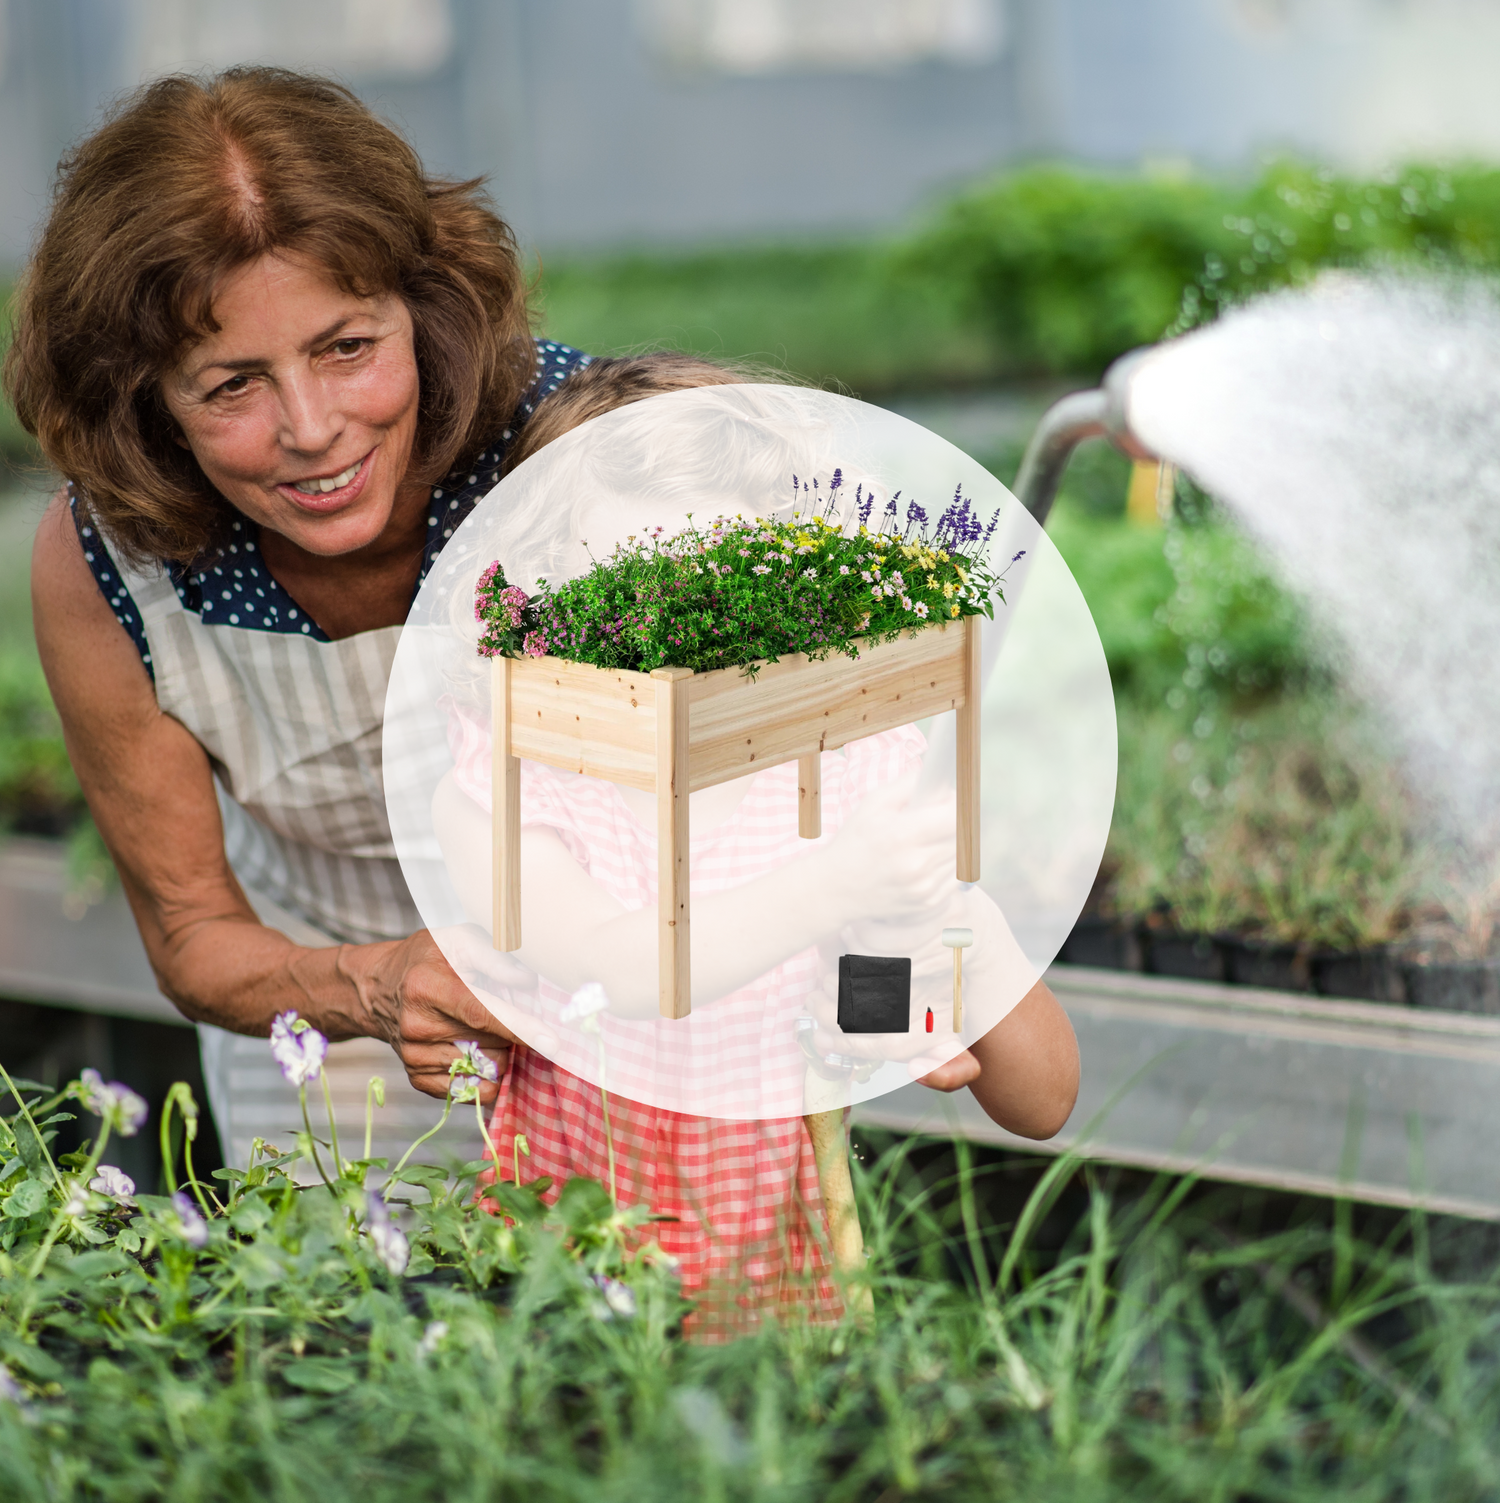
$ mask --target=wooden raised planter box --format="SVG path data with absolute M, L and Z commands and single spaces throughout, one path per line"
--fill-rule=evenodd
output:
M 862 650 L 857 660 L 839 656 L 816 662 L 799 655 L 762 665 L 753 679 L 737 667 L 701 673 L 674 667 L 645 672 L 608 670 L 551 657 L 493 659 L 493 944 L 500 951 L 516 950 L 521 944 L 519 757 L 657 794 L 659 862 L 659 999 L 663 1017 L 682 1018 L 690 1013 L 689 793 L 795 759 L 799 765 L 799 835 L 814 840 L 821 834 L 820 753 L 949 710 L 958 711 L 956 872 L 961 881 L 979 877 L 979 704 L 980 616 L 906 632 L 900 639 Z

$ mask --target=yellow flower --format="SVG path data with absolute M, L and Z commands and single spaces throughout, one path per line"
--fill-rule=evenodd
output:
M 950 618 L 958 618 L 960 609 L 957 604 L 953 604 L 950 608 Z
M 945 599 L 950 599 L 955 592 L 956 588 L 952 581 L 946 581 L 943 585 L 942 589 Z

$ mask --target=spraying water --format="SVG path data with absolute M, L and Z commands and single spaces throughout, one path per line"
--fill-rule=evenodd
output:
M 1128 398 L 1129 427 L 1148 448 L 1183 467 L 1261 542 L 1325 634 L 1333 661 L 1357 693 L 1382 712 L 1403 754 L 1411 785 L 1435 833 L 1451 851 L 1465 887 L 1490 892 L 1500 869 L 1500 296 L 1481 282 L 1328 276 L 1309 289 L 1267 297 L 1157 351 L 1132 375 Z

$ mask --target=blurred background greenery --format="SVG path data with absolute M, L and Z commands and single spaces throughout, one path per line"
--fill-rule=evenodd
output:
M 1261 290 L 1302 282 L 1329 269 L 1416 263 L 1486 271 L 1500 269 L 1500 170 L 1414 165 L 1365 179 L 1282 158 L 1248 182 L 1145 173 L 1107 175 L 1040 163 L 959 190 L 904 235 L 858 241 L 548 258 L 535 267 L 537 325 L 549 335 L 600 354 L 671 347 L 758 365 L 900 408 L 952 435 L 1009 483 L 1030 424 L 1057 391 L 1093 382 L 1118 354 L 1212 317 L 1219 307 Z M 1127 461 L 1098 443 L 1075 458 L 1050 529 L 1093 609 L 1115 683 L 1121 730 L 1121 777 L 1110 852 L 1095 904 L 1104 912 L 1149 913 L 1185 931 L 1234 931 L 1302 945 L 1357 947 L 1391 940 L 1427 914 L 1425 861 L 1411 839 L 1403 790 L 1370 729 L 1321 667 L 1301 614 L 1208 501 L 1180 480 L 1175 514 L 1163 528 L 1126 516 Z M 74 836 L 76 870 L 97 873 L 98 855 L 31 644 L 25 584 L 27 542 L 47 480 L 10 410 L 0 411 L 0 448 L 15 494 L 0 518 L 0 820 L 13 829 Z

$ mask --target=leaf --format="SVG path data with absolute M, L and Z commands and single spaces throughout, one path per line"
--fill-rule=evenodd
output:
M 24 1116 L 18 1116 L 10 1121 L 17 1145 L 18 1152 L 30 1173 L 39 1177 L 44 1174 L 46 1167 L 46 1156 L 41 1142 L 29 1119 Z
M 271 1208 L 260 1197 L 246 1197 L 235 1206 L 229 1217 L 231 1228 L 243 1234 L 253 1234 L 269 1224 L 274 1214 Z
M 119 1232 L 115 1238 L 116 1246 L 122 1251 L 129 1254 L 138 1253 L 143 1245 L 141 1235 L 131 1227 L 126 1227 Z
M 529 1186 L 518 1188 L 509 1182 L 501 1182 L 491 1187 L 487 1193 L 498 1201 L 503 1211 L 517 1221 L 527 1223 L 538 1221 L 546 1214 L 547 1207 L 538 1194 Z
M 68 1266 L 68 1277 L 74 1281 L 89 1281 L 101 1279 L 111 1274 L 122 1271 L 129 1266 L 129 1260 L 118 1252 L 111 1250 L 102 1250 L 82 1254 L 74 1258 Z
M 45 1206 L 47 1199 L 47 1188 L 39 1179 L 28 1178 L 16 1187 L 5 1201 L 4 1214 L 10 1217 L 23 1218 L 34 1214 Z
M 55 1381 L 63 1376 L 63 1369 L 60 1363 L 48 1353 L 8 1333 L 0 1334 L 0 1350 L 9 1362 L 24 1369 L 33 1377 L 44 1382 Z
M 283 1379 L 292 1386 L 309 1392 L 333 1395 L 345 1392 L 357 1382 L 358 1375 L 353 1363 L 321 1358 L 307 1358 L 289 1364 L 282 1372 Z
M 606 1222 L 614 1213 L 615 1208 L 606 1190 L 598 1181 L 577 1177 L 564 1184 L 554 1208 L 557 1217 L 568 1230 L 577 1232 Z
M 9 1179 L 13 1173 L 24 1167 L 23 1161 L 18 1157 L 12 1157 L 0 1169 L 0 1185 Z
M 386 1183 L 410 1183 L 427 1188 L 434 1195 L 447 1187 L 447 1172 L 438 1166 L 423 1164 L 412 1164 L 391 1175 Z

